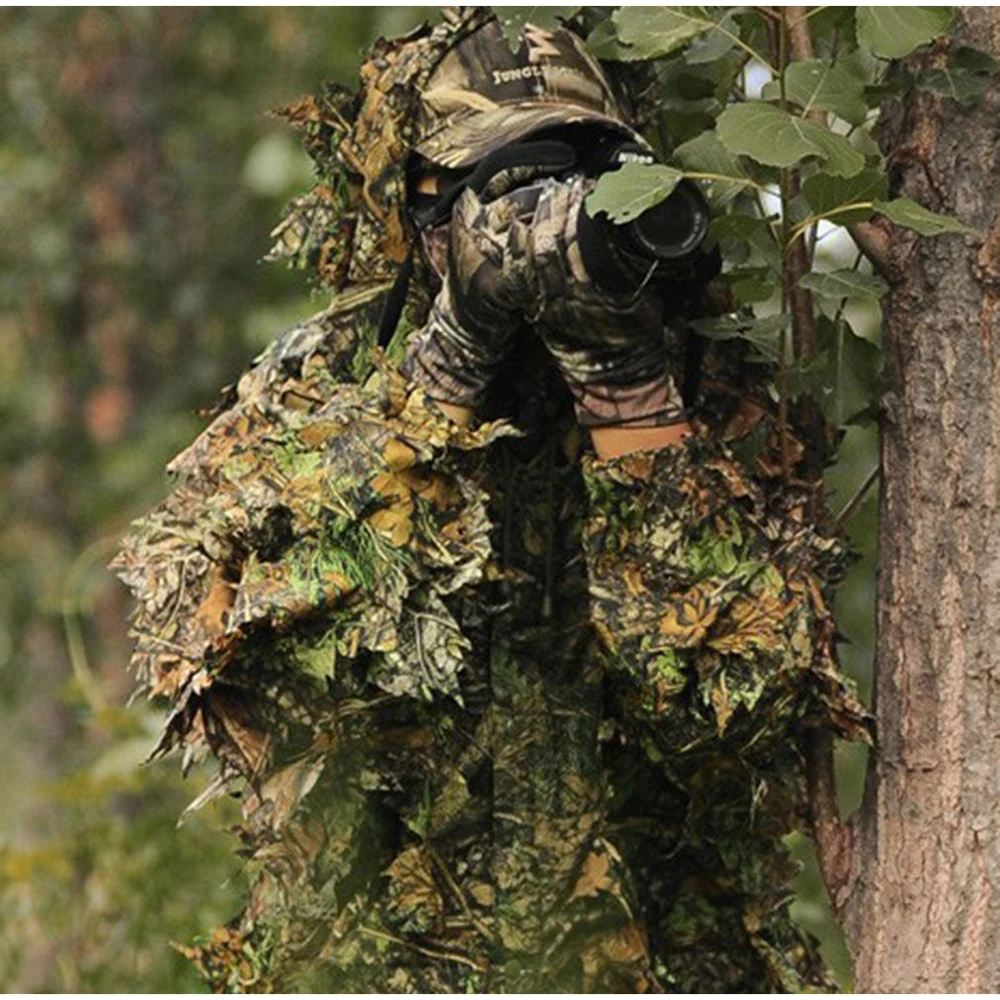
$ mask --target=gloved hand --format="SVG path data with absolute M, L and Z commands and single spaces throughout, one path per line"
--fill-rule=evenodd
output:
M 504 250 L 511 217 L 507 198 L 484 207 L 471 192 L 466 192 L 456 203 L 449 229 L 448 265 L 441 290 L 433 304 L 426 326 L 411 340 L 403 371 L 437 400 L 472 409 L 482 400 L 521 320 L 515 303 L 516 289 L 510 267 L 505 262 Z
M 451 224 L 448 271 L 425 328 L 411 341 L 405 371 L 437 400 L 472 408 L 481 400 L 519 325 L 525 322 L 540 335 L 566 379 L 575 400 L 578 419 L 583 426 L 656 427 L 685 420 L 681 397 L 671 376 L 664 303 L 651 285 L 613 292 L 601 287 L 584 263 L 577 232 L 579 214 L 594 182 L 579 176 L 565 181 L 548 178 L 517 188 L 484 204 L 469 190 L 456 201 Z
M 578 231 L 584 201 L 595 182 L 582 177 L 563 182 L 549 182 L 540 194 L 530 226 L 514 226 L 509 254 L 528 261 L 531 310 L 529 321 L 549 349 L 574 396 L 578 421 L 585 426 L 651 427 L 684 422 L 686 418 L 679 390 L 670 373 L 676 365 L 670 347 L 676 348 L 676 337 L 665 324 L 666 307 L 655 284 L 638 277 L 632 289 L 610 291 L 582 249 Z

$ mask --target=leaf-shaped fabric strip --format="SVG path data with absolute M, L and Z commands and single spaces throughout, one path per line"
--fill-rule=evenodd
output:
M 827 172 L 842 177 L 851 177 L 864 169 L 865 159 L 844 137 L 764 102 L 749 102 L 729 107 L 720 115 L 717 124 L 717 136 L 732 153 L 748 156 L 761 164 L 782 167 L 793 166 L 810 157 L 818 157 L 825 165 Z

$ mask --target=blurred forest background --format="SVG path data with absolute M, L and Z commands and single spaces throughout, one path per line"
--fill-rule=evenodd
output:
M 234 912 L 242 883 L 225 804 L 177 820 L 204 780 L 195 774 L 182 781 L 177 760 L 142 766 L 159 725 L 155 708 L 129 699 L 126 593 L 105 568 L 126 525 L 167 492 L 163 467 L 203 426 L 197 415 L 270 338 L 325 304 L 310 297 L 303 276 L 259 262 L 285 201 L 309 184 L 308 161 L 292 131 L 266 112 L 311 91 L 326 77 L 355 83 L 361 54 L 378 34 L 400 34 L 429 14 L 427 8 L 8 9 L 0 13 L 0 496 L 0 724 L 6 737 L 0 770 L 0 987 L 9 992 L 197 992 L 203 988 L 187 961 L 169 947 L 220 925 Z M 872 665 L 874 491 L 846 523 L 860 557 L 841 591 L 838 609 L 845 667 L 868 693 Z M 837 510 L 875 464 L 875 432 L 851 428 L 830 478 Z M 847 974 L 842 945 L 826 914 L 814 865 L 805 864 L 796 912 L 821 937 L 841 974 Z M 845 809 L 860 798 L 861 756 L 845 746 L 841 758 Z M 866 331 L 877 338 L 877 317 L 871 316 Z M 794 846 L 809 863 L 807 843 Z

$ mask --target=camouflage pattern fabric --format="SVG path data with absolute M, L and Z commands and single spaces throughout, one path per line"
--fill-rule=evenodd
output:
M 531 132 L 558 125 L 593 123 L 617 132 L 625 138 L 645 145 L 645 141 L 626 124 L 624 113 L 600 66 L 574 34 L 566 29 L 544 29 L 528 24 L 517 49 L 512 51 L 497 20 L 489 20 L 463 38 L 439 62 L 423 88 L 418 111 L 422 138 L 415 151 L 445 168 L 467 167 L 501 146 L 516 141 Z
M 643 427 L 685 420 L 684 405 L 674 377 L 670 346 L 664 335 L 667 305 L 653 285 L 615 294 L 600 287 L 587 269 L 576 231 L 585 198 L 596 182 L 576 174 L 564 179 L 548 177 L 513 188 L 484 203 L 467 189 L 458 200 L 452 216 L 448 275 L 426 326 L 411 344 L 407 370 L 434 398 L 474 407 L 483 396 L 519 325 L 532 327 L 543 340 L 575 398 L 577 420 L 584 426 L 619 424 Z
M 448 422 L 398 366 L 414 333 L 428 322 L 430 289 L 416 281 L 397 337 L 385 356 L 373 346 L 392 278 L 400 173 L 375 147 L 411 142 L 402 111 L 413 96 L 391 79 L 419 80 L 452 39 L 483 15 L 473 10 L 405 43 L 381 43 L 367 64 L 368 95 L 350 106 L 325 97 L 296 109 L 329 187 L 295 208 L 282 236 L 294 257 L 339 290 L 330 308 L 276 340 L 224 398 L 211 425 L 173 464 L 176 490 L 131 529 L 115 566 L 137 598 L 134 669 L 145 692 L 170 706 L 158 752 L 217 761 L 217 777 L 191 807 L 218 793 L 238 796 L 243 817 L 236 831 L 248 878 L 247 906 L 232 921 L 186 950 L 216 992 L 796 991 L 831 987 L 812 945 L 787 915 L 791 867 L 781 838 L 803 821 L 801 735 L 817 725 L 849 738 L 864 736 L 865 718 L 834 669 L 829 594 L 844 559 L 840 544 L 815 528 L 813 489 L 779 474 L 778 447 L 793 455 L 767 407 L 766 369 L 743 363 L 734 344 L 713 344 L 691 413 L 699 433 L 681 449 L 599 463 L 584 455 L 570 392 L 537 333 L 519 323 L 480 402 L 484 422 L 472 430 Z
M 857 737 L 863 717 L 834 671 L 828 597 L 842 558 L 838 545 L 807 527 L 708 434 L 677 450 L 581 466 L 573 411 L 539 345 L 524 340 L 510 362 L 524 371 L 517 390 L 494 396 L 528 432 L 492 421 L 471 432 L 446 421 L 385 362 L 362 361 L 379 311 L 361 297 L 279 340 L 241 382 L 233 403 L 174 465 L 182 485 L 131 534 L 118 567 L 139 598 L 136 665 L 151 694 L 168 697 L 174 707 L 161 747 L 219 759 L 219 779 L 206 793 L 239 793 L 251 892 L 244 915 L 191 952 L 217 990 L 437 991 L 500 990 L 794 989 L 827 985 L 814 953 L 786 915 L 789 864 L 780 838 L 800 821 L 802 788 L 795 733 L 817 724 Z
M 406 171 L 409 158 L 422 136 L 418 106 L 428 78 L 443 57 L 466 36 L 493 20 L 490 8 L 443 8 L 443 22 L 433 28 L 424 26 L 399 39 L 377 41 L 361 68 L 359 92 L 331 83 L 323 91 L 277 112 L 305 133 L 306 148 L 314 160 L 318 177 L 314 189 L 294 202 L 286 219 L 276 228 L 270 259 L 283 259 L 313 275 L 321 288 L 335 290 L 393 279 L 406 257 L 414 235 L 406 213 Z

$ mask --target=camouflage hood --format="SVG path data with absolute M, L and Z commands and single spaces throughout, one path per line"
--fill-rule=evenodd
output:
M 288 258 L 293 266 L 315 272 L 321 287 L 339 290 L 348 284 L 390 282 L 407 256 L 413 235 L 406 211 L 406 169 L 414 152 L 445 166 L 465 167 L 502 145 L 549 126 L 577 122 L 598 122 L 635 139 L 600 67 L 570 30 L 526 27 L 519 47 L 512 52 L 490 7 L 444 8 L 442 24 L 431 28 L 426 25 L 399 39 L 377 41 L 361 69 L 358 93 L 335 84 L 278 112 L 305 132 L 305 146 L 317 165 L 318 183 L 309 193 L 295 200 L 286 219 L 273 232 L 277 241 L 268 259 Z
M 310 192 L 294 201 L 286 218 L 272 233 L 277 241 L 268 259 L 287 258 L 293 266 L 314 272 L 321 287 L 339 290 L 348 284 L 390 282 L 407 255 L 411 239 L 406 213 L 406 165 L 419 137 L 417 111 L 421 89 L 440 60 L 453 46 L 492 16 L 486 8 L 445 8 L 443 23 L 431 29 L 427 24 L 400 38 L 377 41 L 360 69 L 360 90 L 355 93 L 337 84 L 329 84 L 318 94 L 276 112 L 304 131 L 306 148 L 315 162 L 319 182 Z
M 422 89 L 419 107 L 421 140 L 415 151 L 444 167 L 464 169 L 501 146 L 548 127 L 576 123 L 600 124 L 631 139 L 639 138 L 625 123 L 625 116 L 600 66 L 574 34 L 567 29 L 544 29 L 529 24 L 524 27 L 517 49 L 511 49 L 498 22 L 494 19 L 477 28 L 448 50 Z

